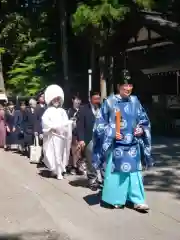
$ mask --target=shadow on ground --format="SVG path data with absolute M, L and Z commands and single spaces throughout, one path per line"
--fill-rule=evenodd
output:
M 44 178 L 54 178 L 49 170 L 45 169 L 41 169 L 39 172 L 39 175 Z
M 75 180 L 69 182 L 70 185 L 74 187 L 77 187 L 88 188 L 88 183 L 87 179 L 83 176 L 83 177 L 75 179 Z
M 152 146 L 153 151 L 152 152 L 155 163 L 155 167 L 151 170 L 144 173 L 144 181 L 145 187 L 147 191 L 168 192 L 172 194 L 177 198 L 180 199 L 180 138 L 171 138 L 157 137 L 153 139 Z M 88 187 L 86 179 L 82 178 L 77 179 L 69 182 L 70 185 L 74 187 L 81 187 L 85 188 Z M 97 197 L 93 196 L 89 196 L 89 199 L 84 199 L 88 204 L 93 205 L 97 201 Z
M 71 240 L 68 237 L 63 234 L 59 234 L 53 231 L 48 230 L 40 233 L 26 233 L 12 234 L 8 234 L 0 235 L 0 240 Z
M 174 194 L 176 198 L 180 199 L 180 139 L 174 138 L 169 139 L 163 138 L 157 138 L 153 140 L 153 157 L 155 162 L 155 166 L 151 171 L 147 171 L 145 174 L 144 182 L 145 184 L 146 190 L 151 191 L 168 192 Z

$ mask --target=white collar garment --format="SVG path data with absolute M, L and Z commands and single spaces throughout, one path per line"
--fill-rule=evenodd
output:
M 99 108 L 95 109 L 95 107 L 90 103 L 92 111 L 94 115 L 95 116 L 96 116 L 99 110 Z

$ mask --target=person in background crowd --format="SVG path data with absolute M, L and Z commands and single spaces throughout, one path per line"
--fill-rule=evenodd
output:
M 4 148 L 6 140 L 6 134 L 5 119 L 5 113 L 3 105 L 0 104 L 0 148 Z
M 72 99 L 72 102 L 73 106 L 68 111 L 68 116 L 73 122 L 72 142 L 71 149 L 71 153 L 68 170 L 69 170 L 72 175 L 74 175 L 77 173 L 82 173 L 82 168 L 81 170 L 80 162 L 78 166 L 77 165 L 78 160 L 80 160 L 81 156 L 81 152 L 78 148 L 77 133 L 77 127 L 76 129 L 77 120 L 79 109 L 81 102 L 80 98 L 78 96 L 74 96 Z
M 29 158 L 30 156 L 30 146 L 34 144 L 34 138 L 36 130 L 37 122 L 37 118 L 35 108 L 36 110 L 37 103 L 35 99 L 30 99 L 29 102 L 29 108 L 26 109 L 24 113 L 23 127 L 24 139 L 24 143 L 26 150 L 26 154 Z
M 44 97 L 44 93 L 41 93 L 38 99 L 38 104 L 36 108 L 36 113 L 37 119 L 35 129 L 36 130 L 35 135 L 38 135 L 39 139 L 39 143 L 41 147 L 43 144 L 43 139 L 42 122 L 42 117 L 46 109 L 45 99 Z M 43 151 L 42 149 L 42 153 L 40 161 L 38 165 L 40 167 L 44 164 L 42 160 L 43 160 Z
M 85 105 L 80 108 L 77 123 L 77 128 L 78 146 L 81 151 L 84 151 L 87 167 L 87 175 L 89 183 L 90 188 L 97 188 L 97 184 L 96 177 L 97 174 L 92 165 L 92 150 L 93 146 L 92 142 L 93 130 L 94 125 L 96 116 L 99 111 L 101 100 L 100 94 L 99 92 L 91 91 L 90 94 L 90 99 L 89 103 Z
M 142 175 L 142 168 L 141 159 L 144 155 L 148 167 L 152 166 L 151 149 L 151 143 L 150 122 L 137 97 L 131 95 L 132 89 L 131 78 L 127 69 L 123 74 L 118 87 L 118 94 L 110 96 L 103 104 L 95 122 L 94 131 L 94 137 L 93 165 L 96 170 L 99 165 L 106 164 L 104 183 L 102 194 L 102 201 L 116 208 L 124 207 L 127 201 L 134 205 L 134 209 L 141 211 L 148 211 L 148 207 L 145 203 L 145 196 Z M 97 145 L 101 139 L 102 140 L 101 145 Z
M 42 94 L 39 96 L 38 103 L 38 104 L 35 110 L 36 112 L 37 119 L 36 124 L 37 124 L 36 127 L 36 132 L 35 135 L 36 133 L 39 137 L 40 143 L 41 146 L 42 144 L 43 137 L 42 126 L 42 117 L 46 109 L 45 101 L 44 96 L 44 94 Z
M 48 106 L 48 107 L 42 117 L 43 140 L 43 144 L 44 162 L 47 167 L 51 172 L 52 174 L 56 176 L 58 180 L 63 180 L 63 173 L 66 172 L 66 168 L 68 163 L 70 146 L 69 140 L 72 136 L 72 128 L 70 133 L 69 128 L 71 124 L 72 126 L 72 121 L 69 120 L 66 111 L 62 107 L 64 100 L 64 93 L 61 87 L 57 85 L 50 85 L 45 92 L 45 100 Z
M 72 99 L 72 106 L 68 111 L 68 116 L 71 120 L 72 119 L 77 116 L 77 114 L 79 110 L 79 108 L 81 104 L 81 98 L 80 100 L 79 96 L 75 95 Z
M 6 150 L 13 150 L 17 149 L 18 141 L 18 135 L 15 126 L 15 114 L 16 114 L 15 110 L 15 106 L 13 102 L 11 100 L 8 104 L 7 108 L 5 112 L 6 131 Z
M 18 110 L 16 110 L 15 119 L 15 127 L 17 131 L 18 135 L 18 139 L 19 151 L 23 153 L 24 153 L 25 149 L 24 142 L 24 133 L 23 131 L 24 127 L 23 123 L 24 125 L 24 118 L 26 110 L 26 105 L 24 101 L 20 102 L 20 109 Z

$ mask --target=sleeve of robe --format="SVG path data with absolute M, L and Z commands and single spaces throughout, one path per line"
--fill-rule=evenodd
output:
M 103 103 L 99 113 L 96 118 L 96 119 L 93 131 L 93 154 L 92 161 L 93 165 L 96 169 L 101 165 L 102 165 L 105 159 L 106 154 L 111 147 L 112 147 L 115 136 L 115 119 L 110 119 L 109 117 L 111 108 L 109 103 L 109 99 L 107 99 Z
M 52 119 L 52 115 L 53 113 L 51 108 L 50 108 L 46 110 L 42 117 L 42 126 L 43 132 L 44 134 L 48 133 L 53 129 L 58 130 L 60 127 L 62 130 L 69 131 L 67 130 L 68 128 L 68 124 L 69 122 L 67 114 L 64 109 L 62 109 L 63 111 L 63 116 L 61 120 L 60 118 L 60 122 L 56 123 L 58 124 L 56 126 L 55 123 L 50 119 Z M 57 116 L 53 116 L 54 118 Z
M 153 166 L 153 161 L 151 153 L 151 126 L 150 121 L 147 115 L 145 110 L 142 106 L 138 100 L 138 118 L 137 120 L 138 126 L 142 127 L 143 131 L 143 135 L 139 138 L 139 142 L 141 150 L 141 154 L 143 159 L 143 165 L 144 163 L 146 167 L 150 167 Z

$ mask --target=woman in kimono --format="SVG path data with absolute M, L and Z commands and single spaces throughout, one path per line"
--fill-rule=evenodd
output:
M 13 149 L 13 150 L 17 149 L 18 141 L 18 135 L 15 126 L 15 117 L 16 113 L 15 110 L 15 106 L 13 102 L 9 102 L 5 113 L 6 129 L 6 150 L 8 150 Z
M 58 180 L 63 179 L 63 174 L 66 170 L 66 167 L 68 164 L 70 150 L 72 135 L 72 121 L 68 119 L 67 113 L 62 107 L 64 100 L 64 93 L 61 87 L 57 85 L 50 85 L 45 92 L 45 100 L 48 107 L 42 117 L 43 141 L 44 163 L 52 173 L 52 174 L 56 176 Z
M 4 108 L 0 103 L 0 148 L 4 148 L 6 139 L 6 135 L 5 120 L 5 113 Z
M 130 83 L 131 78 L 130 77 L 128 71 L 125 71 L 122 80 L 118 88 L 119 93 L 116 95 L 112 95 L 105 100 L 97 117 L 94 129 L 94 147 L 93 164 L 96 169 L 99 167 L 105 166 L 105 173 L 104 184 L 102 194 L 102 201 L 111 205 L 116 208 L 120 208 L 124 206 L 127 201 L 133 204 L 135 209 L 141 211 L 148 211 L 148 205 L 145 204 L 145 196 L 142 175 L 141 157 L 145 157 L 147 166 L 152 166 L 151 155 L 151 142 L 150 123 L 148 118 L 137 97 L 131 95 L 132 90 L 132 86 Z

